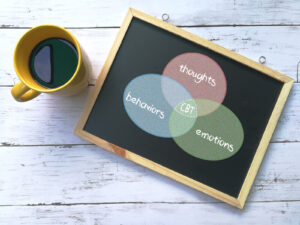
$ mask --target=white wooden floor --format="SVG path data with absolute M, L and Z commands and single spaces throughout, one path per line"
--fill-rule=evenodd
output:
M 0 225 L 29 224 L 98 224 L 173 224 L 300 224 L 300 87 L 297 66 L 300 60 L 300 0 L 279 0 L 234 0 L 186 1 L 178 0 L 162 1 L 112 0 L 102 1 L 92 0 L 84 1 L 64 0 L 44 1 L 34 0 L 28 1 L 2 0 L 0 6 L 0 185 Z M 292 77 L 297 81 L 293 88 L 245 207 L 243 211 L 239 210 L 185 186 L 92 145 L 74 136 L 73 131 L 88 95 L 103 64 L 128 7 L 136 8 L 158 18 L 165 12 L 169 15 L 169 22 L 250 58 L 258 62 L 260 56 L 266 56 L 266 65 Z M 11 96 L 10 89 L 18 80 L 13 69 L 13 51 L 19 37 L 30 27 L 45 23 L 52 23 L 67 27 L 76 36 L 90 58 L 92 71 L 89 86 L 86 91 L 78 96 L 59 98 L 44 94 L 27 103 L 16 103 Z

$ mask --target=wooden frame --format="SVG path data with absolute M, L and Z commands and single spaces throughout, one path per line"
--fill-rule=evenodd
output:
M 74 133 L 80 137 L 101 147 L 107 150 L 115 153 L 125 158 L 184 184 L 207 194 L 241 209 L 243 208 L 248 195 L 262 160 L 267 148 L 276 125 L 284 105 L 294 81 L 294 80 L 280 73 L 240 55 L 188 32 L 177 27 L 145 14 L 134 9 L 129 9 L 104 65 L 81 116 Z M 127 150 L 117 146 L 89 133 L 83 129 L 95 102 L 112 64 L 124 37 L 133 17 L 137 18 L 141 20 L 184 38 L 209 49 L 232 59 L 238 62 L 256 70 L 264 74 L 284 83 L 272 113 L 258 147 L 237 199 L 231 196 L 190 178 L 183 175 Z

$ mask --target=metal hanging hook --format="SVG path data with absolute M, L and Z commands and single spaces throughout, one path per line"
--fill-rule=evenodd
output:
M 169 15 L 167 13 L 163 13 L 162 16 L 162 20 L 166 22 L 167 21 L 169 20 Z
M 260 56 L 259 59 L 259 63 L 264 64 L 266 63 L 266 57 L 264 56 Z

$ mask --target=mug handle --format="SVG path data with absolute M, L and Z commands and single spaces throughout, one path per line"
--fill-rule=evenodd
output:
M 17 101 L 22 102 L 28 101 L 36 97 L 41 93 L 35 90 L 31 89 L 28 87 L 22 82 L 18 82 L 11 90 L 11 93 L 12 95 Z

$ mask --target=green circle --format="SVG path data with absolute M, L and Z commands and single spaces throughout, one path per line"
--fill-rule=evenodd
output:
M 170 132 L 176 144 L 185 152 L 195 157 L 206 160 L 215 161 L 226 159 L 236 154 L 240 149 L 244 140 L 244 131 L 241 123 L 235 114 L 225 106 L 217 102 L 205 99 L 197 100 L 198 115 L 199 115 L 199 110 L 206 111 L 205 109 L 216 109 L 211 113 L 202 116 L 198 116 L 193 125 L 188 131 L 182 135 L 178 136 L 178 126 L 183 125 L 174 125 L 178 116 L 176 110 L 173 111 L 171 115 L 169 124 Z

